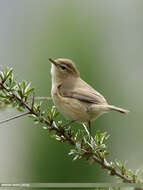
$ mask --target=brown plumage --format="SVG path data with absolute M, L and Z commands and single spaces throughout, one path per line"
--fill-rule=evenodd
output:
M 51 71 L 52 77 L 52 92 L 51 90 L 53 100 L 55 104 L 61 113 L 66 117 L 71 120 L 75 120 L 83 122 L 88 122 L 96 119 L 101 115 L 112 110 L 117 111 L 124 114 L 128 112 L 128 111 L 121 108 L 119 108 L 115 106 L 109 105 L 103 96 L 84 81 L 80 78 L 80 74 L 75 65 L 71 60 L 62 58 L 63 59 L 57 59 L 55 60 L 49 59 L 52 64 L 53 62 Z

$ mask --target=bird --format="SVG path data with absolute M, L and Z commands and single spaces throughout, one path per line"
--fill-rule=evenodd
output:
M 83 80 L 81 79 L 80 74 L 75 64 L 72 60 L 64 58 L 53 59 L 49 58 L 49 60 L 51 64 L 51 72 L 52 82 L 51 95 L 54 103 L 58 110 L 64 117 L 72 122 L 77 121 L 75 122 L 88 123 L 89 129 L 91 132 L 91 121 L 96 120 L 97 118 L 105 113 L 112 111 L 116 111 L 125 114 L 129 112 L 128 110 L 117 107 L 113 105 L 109 105 L 103 95 L 101 94 L 93 88 L 87 83 Z

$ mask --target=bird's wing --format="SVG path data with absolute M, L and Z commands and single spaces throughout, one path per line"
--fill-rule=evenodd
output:
M 64 85 L 60 85 L 58 89 L 61 96 L 65 97 L 74 98 L 87 103 L 101 104 L 106 103 L 106 101 L 104 97 L 98 92 L 93 89 L 93 88 L 83 81 L 84 83 L 84 85 L 81 89 L 81 80 L 80 83 L 80 88 L 78 84 L 77 86 L 77 82 L 76 84 L 73 88 L 67 87 L 67 86 L 63 84 Z

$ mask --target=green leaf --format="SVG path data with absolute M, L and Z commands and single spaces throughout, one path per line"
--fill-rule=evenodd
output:
M 27 84 L 28 83 L 24 80 L 23 80 L 21 85 L 23 89 L 24 92 Z
M 23 97 L 22 91 L 20 90 L 21 89 L 17 90 L 18 95 L 21 97 Z
M 27 91 L 25 89 L 26 93 L 25 91 L 25 94 L 28 95 L 33 92 L 34 92 L 35 88 L 32 88 L 28 90 Z
M 18 106 L 17 109 L 18 111 L 23 112 L 24 110 L 22 107 Z
M 2 94 L 0 94 L 0 98 L 6 98 L 8 97 Z
M 5 76 L 4 78 L 4 73 L 2 72 L 0 72 L 0 77 L 2 80 L 3 82 L 4 80 Z
M 13 71 L 12 68 L 10 69 L 9 70 L 7 66 L 4 71 L 5 72 L 1 72 L 0 76 L 2 80 L 2 82 L 4 82 L 9 78 L 7 77 L 11 76 Z
M 73 159 L 73 161 L 77 160 L 79 157 L 79 155 L 76 155 Z
M 13 69 L 11 67 L 10 69 L 7 73 L 6 79 L 7 81 L 7 78 L 12 76 Z

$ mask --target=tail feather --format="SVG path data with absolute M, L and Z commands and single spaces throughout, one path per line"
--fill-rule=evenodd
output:
M 110 105 L 107 107 L 111 110 L 113 110 L 119 112 L 123 114 L 127 114 L 129 111 L 115 106 L 111 105 Z

